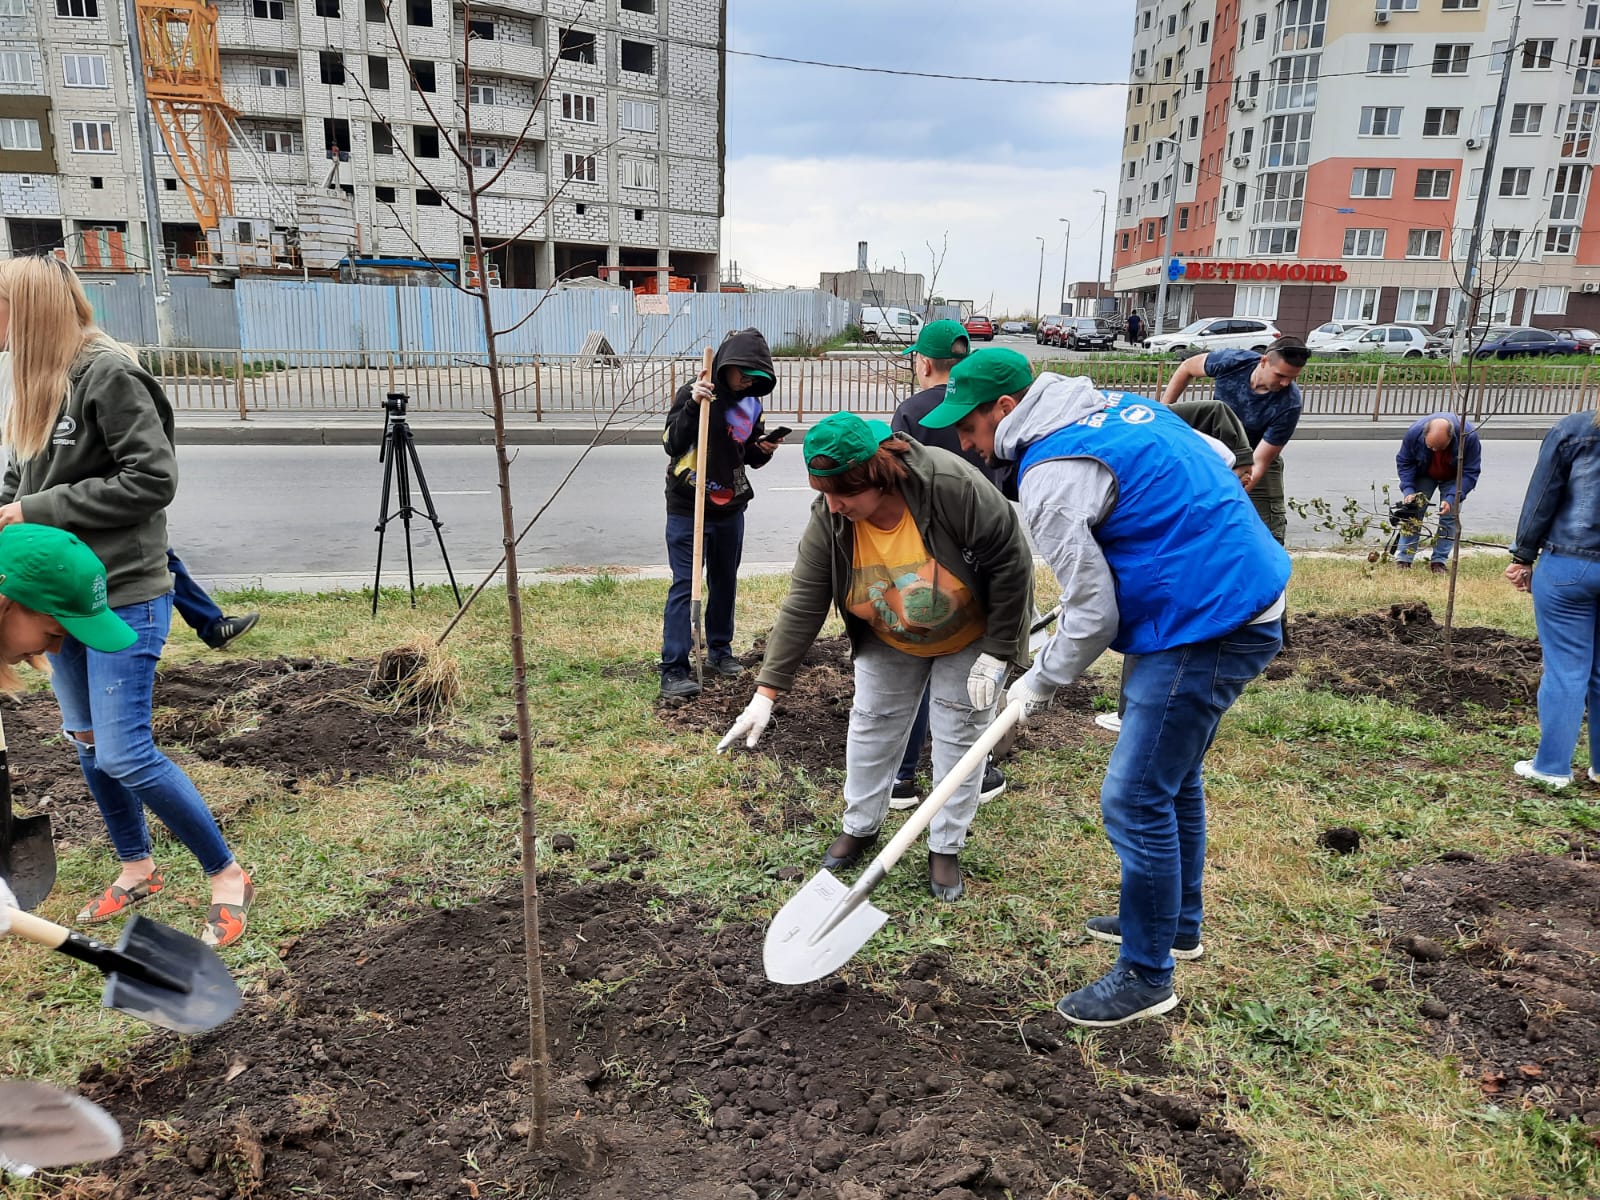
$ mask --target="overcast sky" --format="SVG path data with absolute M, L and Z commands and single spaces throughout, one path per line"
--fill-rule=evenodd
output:
M 772 62 L 730 54 L 728 61 L 727 213 L 723 227 L 722 258 L 737 261 L 748 282 L 815 287 L 820 271 L 853 269 L 858 239 L 869 242 L 869 265 L 931 273 L 928 241 L 937 248 L 948 231 L 948 252 L 936 286 L 939 294 L 1014 313 L 1033 311 L 1044 235 L 1043 308 L 1055 312 L 1061 288 L 1066 216 L 1072 222 L 1069 278 L 1091 280 L 1095 274 L 1101 198 L 1090 189 L 1107 188 L 1114 209 L 1126 87 L 1042 87 L 895 77 Z M 729 49 L 828 61 L 959 74 L 1083 80 L 1125 80 L 1132 26 L 1131 3 L 951 2 L 947 0 L 814 0 L 801 4 L 729 0 Z M 1108 208 L 1105 274 L 1109 275 L 1109 241 L 1116 214 Z

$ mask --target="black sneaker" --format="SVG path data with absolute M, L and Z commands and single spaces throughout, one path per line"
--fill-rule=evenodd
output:
M 1072 1024 L 1097 1028 L 1116 1027 L 1136 1020 L 1163 1015 L 1178 1005 L 1178 999 L 1171 984 L 1160 987 L 1148 985 L 1131 968 L 1119 966 L 1100 979 L 1068 995 L 1057 1002 L 1055 1010 Z
M 225 616 L 213 623 L 210 629 L 210 636 L 204 639 L 207 645 L 213 649 L 223 649 L 232 641 L 246 633 L 259 622 L 259 612 L 251 612 L 238 616 Z
M 1008 785 L 1007 780 L 1002 771 L 992 765 L 986 765 L 980 788 L 978 803 L 983 804 L 997 798 L 1005 792 Z
M 731 678 L 740 676 L 746 670 L 741 662 L 731 655 L 726 655 L 711 658 L 708 665 L 710 670 L 715 674 L 722 677 Z
M 1086 930 L 1092 938 L 1114 944 L 1121 945 L 1120 917 L 1116 916 L 1091 917 L 1086 923 Z M 1198 936 L 1178 935 L 1170 951 L 1174 959 L 1188 961 L 1197 960 L 1203 956 L 1204 948 Z
M 680 669 L 673 669 L 662 672 L 660 693 L 663 698 L 680 699 L 688 699 L 701 695 L 702 687 L 687 671 Z
M 889 809 L 899 811 L 916 807 L 920 802 L 920 796 L 916 781 L 914 778 L 905 780 L 896 780 L 893 786 L 889 803 Z

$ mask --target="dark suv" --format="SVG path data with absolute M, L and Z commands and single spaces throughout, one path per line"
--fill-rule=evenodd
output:
M 1102 318 L 1092 317 L 1065 317 L 1057 328 L 1053 330 L 1048 340 L 1053 344 L 1072 350 L 1114 349 L 1115 335 L 1109 323 Z

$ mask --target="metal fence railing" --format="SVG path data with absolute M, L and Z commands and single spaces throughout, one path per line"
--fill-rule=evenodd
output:
M 374 409 L 387 392 L 405 392 L 418 412 L 475 414 L 493 406 L 487 364 L 482 355 L 404 351 L 258 351 L 151 348 L 139 353 L 179 411 L 227 413 L 238 418 L 290 412 L 355 412 Z M 512 355 L 499 356 L 508 413 L 539 422 L 629 420 L 664 412 L 677 388 L 698 371 L 698 359 L 685 357 Z M 1466 369 L 1445 363 L 1311 363 L 1300 377 L 1306 415 L 1401 419 L 1459 407 L 1466 388 Z M 765 404 L 770 417 L 802 423 L 841 409 L 886 417 L 914 388 L 906 362 L 890 352 L 776 360 L 777 385 Z M 1469 407 L 1472 416 L 1557 416 L 1592 407 L 1600 366 L 1548 366 L 1497 363 L 1472 365 L 1474 386 Z M 1167 361 L 1095 359 L 1057 365 L 1089 376 L 1099 386 L 1159 397 L 1174 367 Z M 1210 382 L 1199 379 L 1185 393 L 1190 399 L 1210 395 Z

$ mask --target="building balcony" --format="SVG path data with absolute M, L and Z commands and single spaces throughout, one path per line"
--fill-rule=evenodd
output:
M 545 72 L 544 51 L 539 47 L 502 41 L 473 39 L 470 46 L 471 66 L 474 75 L 489 74 L 521 78 L 542 79 Z M 457 62 L 461 58 L 458 51 Z
M 296 52 L 300 45 L 300 30 L 297 23 L 283 20 L 255 19 L 242 10 L 230 6 L 219 11 L 217 31 L 219 47 L 222 53 L 256 50 L 272 52 Z
M 241 115 L 302 118 L 305 114 L 305 104 L 299 88 L 278 88 L 248 87 L 228 88 L 225 94 L 228 101 Z
M 546 178 L 543 172 L 512 167 L 504 172 L 487 190 L 487 194 L 527 200 L 542 204 L 545 198 Z M 479 171 L 480 175 L 486 177 L 494 173 Z M 463 170 L 461 184 L 465 188 L 465 174 Z
M 471 109 L 472 128 L 476 134 L 516 138 L 524 134 L 525 127 L 527 138 L 541 140 L 545 137 L 545 115 L 543 109 L 533 110 L 530 123 L 530 109 L 505 105 L 474 105 Z M 458 128 L 465 129 L 465 116 L 460 114 L 457 121 Z

